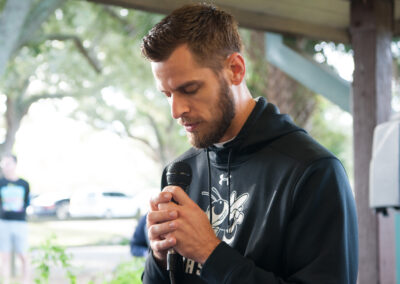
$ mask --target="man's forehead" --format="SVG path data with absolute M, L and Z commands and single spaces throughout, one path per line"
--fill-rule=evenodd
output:
M 176 88 L 190 81 L 199 81 L 203 80 L 209 76 L 213 71 L 209 68 L 205 67 L 201 67 L 197 64 L 193 64 L 193 61 L 185 60 L 182 58 L 175 58 L 171 57 L 167 60 L 162 62 L 152 62 L 151 65 L 158 89 L 162 90 L 171 90 Z

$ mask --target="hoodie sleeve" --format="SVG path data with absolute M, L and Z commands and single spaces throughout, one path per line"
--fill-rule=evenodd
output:
M 142 275 L 142 283 L 145 284 L 169 284 L 169 277 L 167 272 L 165 269 L 161 269 L 158 265 L 153 256 L 152 252 L 150 250 L 150 252 L 147 258 L 146 257 L 145 267 L 144 271 Z
M 151 249 L 149 249 L 149 253 L 146 259 L 144 271 L 142 275 L 142 283 L 145 284 L 169 284 L 170 282 L 168 273 L 166 269 L 164 269 L 160 268 L 156 261 L 154 257 Z M 166 184 L 166 168 L 168 167 L 165 167 L 162 174 L 161 183 L 161 190 Z
M 339 284 L 356 284 L 358 265 L 358 243 L 357 220 L 354 199 L 344 170 L 340 162 L 333 158 L 325 158 L 317 161 L 308 166 L 295 186 L 293 193 L 292 204 L 287 206 L 289 217 L 284 237 L 284 247 L 281 260 L 276 260 L 282 263 L 282 275 L 278 275 L 260 268 L 250 259 L 246 258 L 225 243 L 221 243 L 213 252 L 203 266 L 201 277 L 208 283 L 248 283 L 266 283 L 270 284 L 301 283 L 318 284 L 322 283 Z

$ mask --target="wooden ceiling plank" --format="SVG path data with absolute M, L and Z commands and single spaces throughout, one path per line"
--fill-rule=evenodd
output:
M 130 9 L 136 9 L 151 12 L 159 13 L 163 14 L 167 14 L 173 10 L 185 4 L 190 3 L 190 1 L 186 0 L 144 0 L 146 1 L 140 0 L 84 0 L 84 1 L 104 4 L 118 6 Z
M 220 2 L 219 6 L 224 9 L 231 12 L 237 19 L 241 27 L 281 33 L 302 35 L 307 37 L 345 43 L 349 42 L 349 36 L 347 30 L 343 28 L 334 28 L 327 26 L 314 24 L 268 14 L 251 12 L 236 8 L 224 5 Z M 111 0 L 85 0 L 92 2 L 115 5 L 127 8 L 139 9 L 147 11 L 166 14 L 170 12 L 174 9 L 190 1 L 184 0 Z
M 344 14 L 349 15 L 350 4 L 348 1 L 338 0 L 301 0 L 303 1 L 295 0 L 251 0 L 244 1 L 238 0 L 217 0 L 216 3 L 221 3 L 225 5 L 233 6 L 242 8 L 247 9 L 251 8 L 253 10 L 264 11 L 268 12 L 268 9 L 280 9 L 277 7 L 282 7 L 282 9 L 293 8 L 299 8 L 309 10 L 317 10 L 321 11 L 325 13 Z
M 293 5 L 287 3 L 266 1 L 261 5 L 250 5 L 254 2 L 248 3 L 243 3 L 243 0 L 239 5 L 237 1 L 215 0 L 216 5 L 233 7 L 239 10 L 243 10 L 249 12 L 257 12 L 264 11 L 262 12 L 285 18 L 317 24 L 339 28 L 346 28 L 349 24 L 349 14 L 345 12 L 338 13 L 319 9 L 320 8 L 314 9 L 303 6 L 303 4 Z
M 316 25 L 305 22 L 260 13 L 253 13 L 229 7 L 225 7 L 221 5 L 221 7 L 229 11 L 233 14 L 240 24 L 239 26 L 267 31 L 291 34 L 297 34 L 312 38 L 337 42 L 348 43 L 350 39 L 348 31 L 344 29 L 333 28 L 328 26 Z

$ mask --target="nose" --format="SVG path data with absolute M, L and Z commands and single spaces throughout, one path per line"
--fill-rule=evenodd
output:
M 171 113 L 173 118 L 176 119 L 180 118 L 181 117 L 185 114 L 189 112 L 190 110 L 188 99 L 183 96 L 179 94 L 172 94 L 170 98 Z

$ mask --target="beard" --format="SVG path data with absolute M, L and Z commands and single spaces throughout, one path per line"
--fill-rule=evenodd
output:
M 216 106 L 212 106 L 213 112 L 217 116 L 209 123 L 210 125 L 206 133 L 188 133 L 188 138 L 190 143 L 196 148 L 206 148 L 211 146 L 219 142 L 226 132 L 230 126 L 233 119 L 235 115 L 235 104 L 232 93 L 226 80 L 221 76 L 219 76 L 219 99 Z

